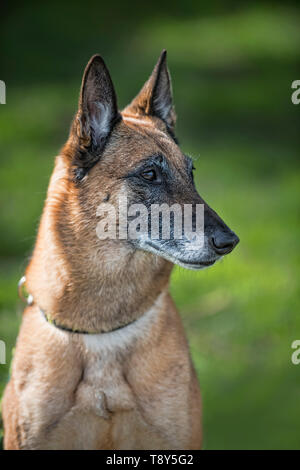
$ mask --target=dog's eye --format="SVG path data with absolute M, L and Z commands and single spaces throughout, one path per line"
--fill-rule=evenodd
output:
M 155 170 L 153 169 L 149 169 L 144 171 L 141 173 L 142 178 L 148 181 L 152 182 L 157 180 L 157 175 Z

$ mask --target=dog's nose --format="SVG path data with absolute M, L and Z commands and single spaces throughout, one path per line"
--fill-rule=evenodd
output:
M 224 255 L 230 253 L 238 243 L 239 242 L 239 238 L 238 237 L 234 232 L 230 231 L 222 231 L 220 230 L 213 234 L 211 238 L 211 243 L 214 249 L 217 254 Z

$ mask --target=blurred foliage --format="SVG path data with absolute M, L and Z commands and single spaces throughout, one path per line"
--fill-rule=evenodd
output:
M 299 295 L 299 117 L 300 108 L 291 104 L 291 82 L 300 78 L 299 22 L 300 12 L 296 2 L 195 2 L 114 2 L 113 6 L 99 2 L 55 2 L 46 3 L 32 1 L 1 5 L 0 43 L 2 48 L 0 74 L 7 87 L 7 104 L 0 107 L 0 210 L 0 336 L 7 344 L 7 365 L 0 365 L 0 397 L 7 380 L 9 364 L 21 317 L 22 306 L 17 299 L 16 286 L 32 249 L 54 157 L 64 142 L 76 104 L 83 67 L 92 54 L 99 51 L 109 65 L 122 108 L 134 96 L 149 74 L 161 50 L 168 48 L 178 120 L 178 135 L 184 151 L 196 158 L 196 180 L 199 192 L 240 236 L 240 245 L 230 256 L 211 269 L 196 273 L 175 268 L 170 288 L 182 314 L 203 393 L 205 449 L 300 448 L 300 368 L 291 363 L 291 341 L 300 338 Z

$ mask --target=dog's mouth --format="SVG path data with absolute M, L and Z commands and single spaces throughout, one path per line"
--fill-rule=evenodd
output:
M 177 259 L 174 263 L 185 268 L 195 270 L 200 270 L 213 265 L 217 260 L 203 261 L 199 262 L 193 261 L 188 261 L 177 258 Z
M 167 260 L 171 262 L 187 269 L 200 270 L 212 266 L 216 262 L 218 258 L 202 261 L 191 260 L 183 259 L 168 251 L 164 250 L 160 246 L 156 244 L 151 240 L 147 240 L 142 244 L 142 248 Z
M 189 265 L 190 266 L 194 266 L 196 269 L 198 266 L 200 270 L 203 267 L 208 267 L 213 265 L 216 261 L 216 258 L 215 260 L 205 261 L 198 262 L 194 261 L 187 261 L 179 259 L 178 260 L 179 262 L 183 264 Z

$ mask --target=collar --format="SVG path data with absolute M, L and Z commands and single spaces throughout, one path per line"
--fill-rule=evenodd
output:
M 39 311 L 47 322 L 57 328 L 63 331 L 76 334 L 93 334 L 91 335 L 108 333 L 116 331 L 126 327 L 135 322 L 137 320 L 133 320 L 123 325 L 117 327 L 110 330 L 90 331 L 77 329 L 73 329 L 65 326 L 65 325 L 60 324 L 55 320 L 40 307 L 38 306 Z M 18 281 L 18 293 L 21 300 L 29 306 L 34 305 L 34 300 L 32 295 L 27 293 L 25 286 L 26 281 L 26 277 L 24 276 Z

